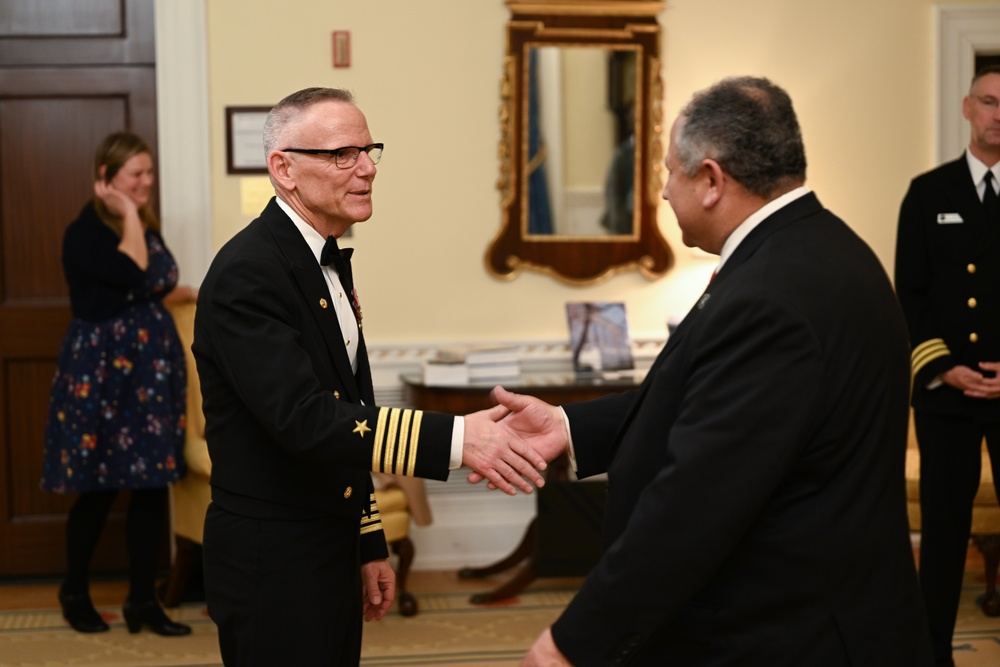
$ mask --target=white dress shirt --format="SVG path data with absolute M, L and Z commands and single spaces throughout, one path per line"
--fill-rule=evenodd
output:
M 985 178 L 987 171 L 991 171 L 993 175 L 994 186 L 995 190 L 1000 184 L 1000 162 L 991 168 L 988 167 L 971 153 L 967 148 L 965 152 L 967 161 L 980 201 L 984 198 L 986 185 Z

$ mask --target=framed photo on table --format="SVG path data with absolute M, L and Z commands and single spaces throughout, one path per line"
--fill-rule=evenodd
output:
M 266 106 L 240 106 L 236 107 L 226 107 L 226 153 L 228 174 L 267 174 L 266 158 L 263 147 L 263 130 L 266 117 L 272 107 Z
M 618 371 L 632 369 L 634 366 L 624 302 L 567 302 L 566 309 L 574 369 L 578 372 Z

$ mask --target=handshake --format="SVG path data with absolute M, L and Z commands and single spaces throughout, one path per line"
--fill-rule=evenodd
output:
M 498 386 L 490 394 L 497 402 L 497 406 L 465 416 L 465 432 L 462 463 L 473 470 L 468 479 L 470 483 L 478 483 L 486 479 L 490 488 L 499 489 L 513 496 L 519 489 L 526 493 L 532 493 L 531 481 L 538 488 L 545 484 L 540 472 L 569 445 L 568 427 L 560 409 L 536 398 L 510 392 Z

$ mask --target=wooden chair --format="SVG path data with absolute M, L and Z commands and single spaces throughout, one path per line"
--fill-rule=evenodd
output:
M 187 428 L 184 454 L 188 470 L 186 475 L 170 488 L 170 521 L 172 540 L 172 567 L 162 594 L 164 607 L 178 606 L 190 572 L 196 545 L 202 545 L 206 510 L 211 500 L 210 484 L 211 462 L 205 437 L 205 426 L 199 380 L 191 348 L 195 310 L 195 302 L 169 304 L 186 356 L 188 377 L 187 398 Z M 407 577 L 414 558 L 414 546 L 408 535 L 411 519 L 419 525 L 427 525 L 431 520 L 422 479 L 385 477 L 381 481 L 382 487 L 376 490 L 376 501 L 388 545 L 397 557 L 397 599 L 401 616 L 413 616 L 418 610 L 416 599 L 406 588 Z

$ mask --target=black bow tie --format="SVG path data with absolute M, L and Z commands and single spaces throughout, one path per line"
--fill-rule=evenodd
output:
M 320 262 L 324 267 L 332 263 L 339 274 L 341 272 L 341 261 L 345 263 L 349 262 L 353 253 L 353 248 L 340 249 L 336 237 L 331 235 L 327 238 L 320 257 Z
M 321 264 L 325 266 L 332 263 L 338 275 L 341 284 L 349 298 L 360 328 L 361 317 L 360 309 L 353 283 L 353 275 L 350 260 L 353 254 L 353 248 L 340 249 L 336 238 L 331 235 L 327 239 L 320 257 Z

